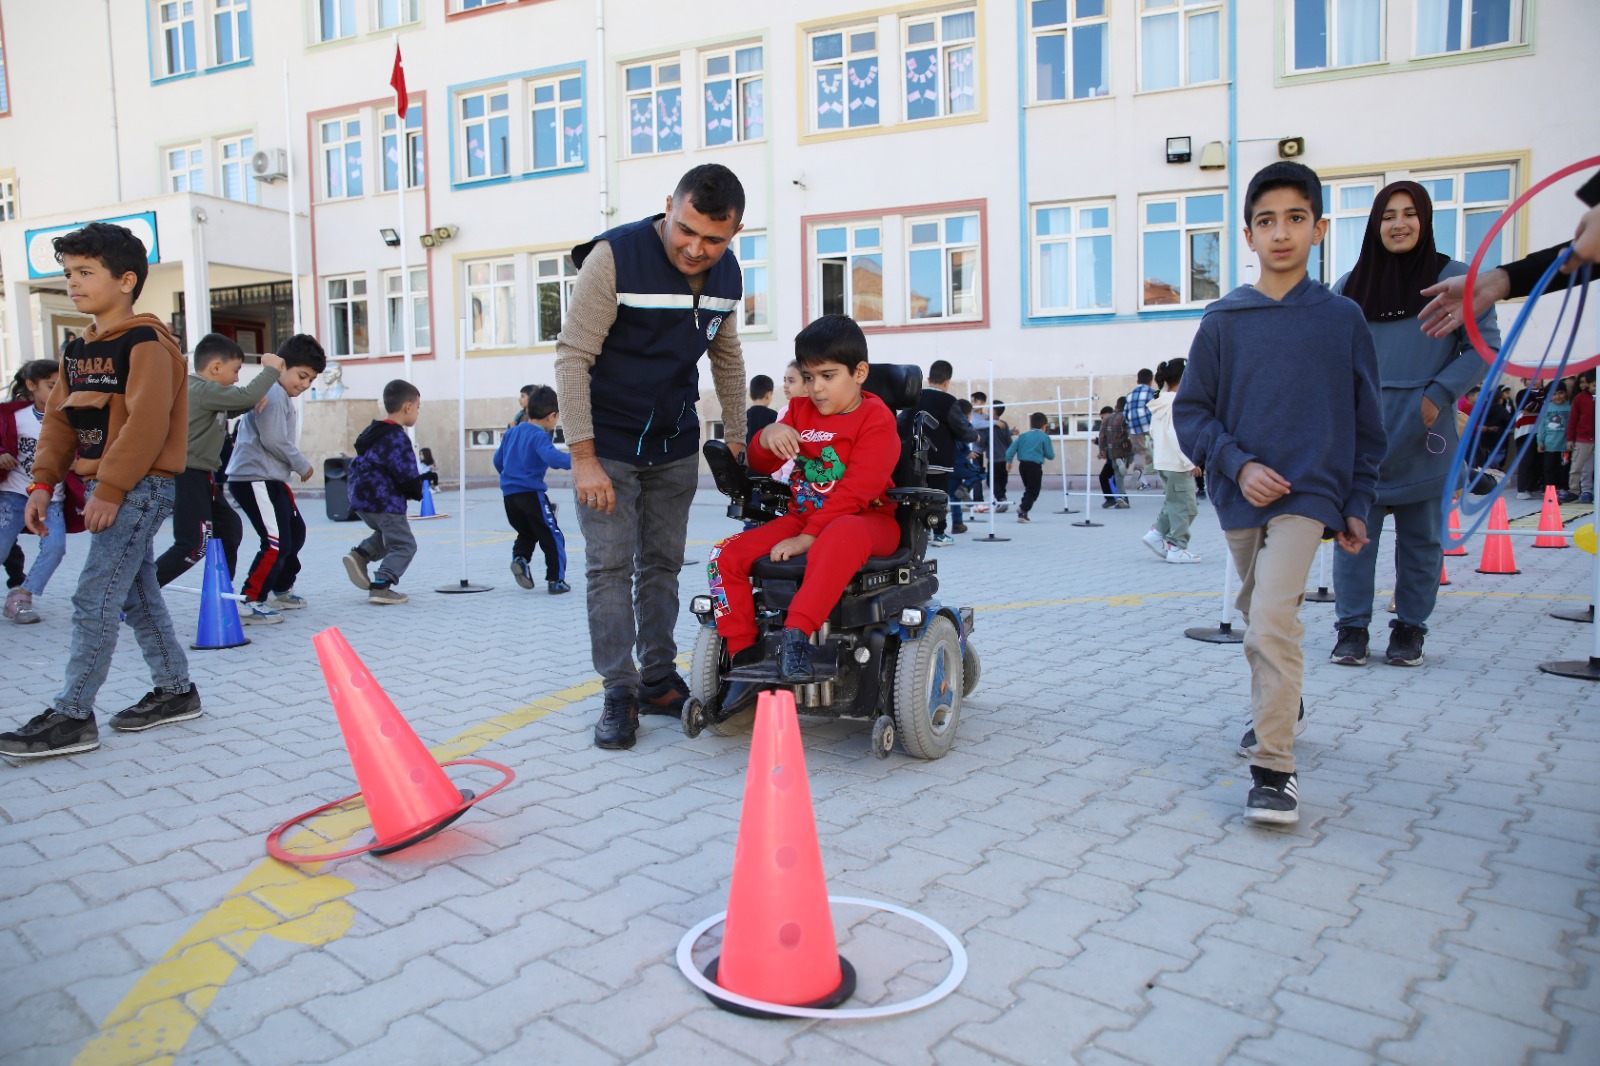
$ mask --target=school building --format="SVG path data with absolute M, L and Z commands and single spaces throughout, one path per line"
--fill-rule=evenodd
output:
M 875 361 L 953 362 L 958 382 L 1023 401 L 1124 391 L 1136 369 L 1185 353 L 1206 303 L 1255 275 L 1242 235 L 1242 191 L 1253 171 L 1278 158 L 1299 158 L 1325 177 L 1329 237 L 1314 268 L 1329 282 L 1353 263 L 1375 190 L 1403 176 L 1431 190 L 1439 249 L 1465 260 L 1510 201 L 1542 177 L 1597 150 L 1600 127 L 1582 92 L 1600 42 L 1600 21 L 1588 0 L 973 0 L 876 6 L 842 0 L 0 0 L 0 370 L 52 353 L 85 324 L 66 299 L 48 239 L 87 220 L 119 220 L 146 236 L 152 267 L 140 308 L 168 319 L 188 343 L 214 329 L 261 353 L 298 328 L 316 334 L 340 368 L 305 401 L 305 448 L 319 460 L 347 449 L 409 349 L 426 408 L 417 435 L 453 477 L 458 433 L 479 475 L 524 383 L 553 382 L 554 344 L 576 273 L 566 251 L 599 231 L 661 210 L 682 171 L 719 161 L 740 174 L 750 202 L 735 247 L 746 285 L 740 328 L 750 373 L 782 374 L 795 332 L 816 315 L 842 310 L 867 326 Z M 1532 202 L 1501 233 L 1491 261 L 1570 237 L 1578 212 L 1575 176 Z M 390 84 L 397 40 L 412 106 L 402 120 Z M 703 373 L 706 428 L 715 433 L 720 412 Z M 468 418 L 455 421 L 463 356 Z

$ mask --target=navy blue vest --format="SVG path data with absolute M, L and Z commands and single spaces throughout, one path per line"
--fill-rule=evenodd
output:
M 616 266 L 617 316 L 590 371 L 590 395 L 597 456 L 642 466 L 683 459 L 697 452 L 699 441 L 699 382 L 698 363 L 727 316 L 736 312 L 742 300 L 742 273 L 730 248 L 705 275 L 701 293 L 696 299 L 686 278 L 668 258 L 655 225 L 662 214 L 610 230 L 573 250 L 573 259 L 580 267 L 597 240 L 608 241 Z

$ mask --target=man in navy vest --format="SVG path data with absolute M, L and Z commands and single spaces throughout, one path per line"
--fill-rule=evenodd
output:
M 689 687 L 675 669 L 679 571 L 683 563 L 689 508 L 699 480 L 699 359 L 708 354 L 730 449 L 743 453 L 745 368 L 736 328 L 742 300 L 742 274 L 728 246 L 742 224 L 745 199 L 741 183 L 728 168 L 708 163 L 688 171 L 667 201 L 665 213 L 614 228 L 572 251 L 580 271 L 557 343 L 556 376 L 565 437 L 571 448 L 578 516 L 585 541 L 588 616 L 593 661 L 604 682 L 604 707 L 594 732 L 597 747 L 622 750 L 634 746 L 639 713 L 679 715 Z

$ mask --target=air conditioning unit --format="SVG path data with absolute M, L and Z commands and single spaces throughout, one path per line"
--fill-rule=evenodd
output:
M 259 150 L 252 155 L 251 166 L 253 176 L 256 180 L 270 183 L 286 178 L 288 169 L 287 150 L 281 149 Z

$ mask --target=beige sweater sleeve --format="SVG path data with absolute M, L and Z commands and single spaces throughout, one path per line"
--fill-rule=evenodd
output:
M 737 327 L 743 312 L 742 299 L 739 306 L 725 316 L 708 350 L 715 390 L 721 406 L 726 440 L 741 443 L 746 439 L 746 404 L 748 384 Z
M 593 439 L 590 371 L 616 318 L 617 311 L 615 262 L 608 242 L 600 241 L 595 244 L 581 267 L 561 330 L 557 339 L 555 372 L 558 400 L 565 440 L 569 445 Z

